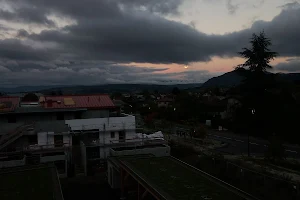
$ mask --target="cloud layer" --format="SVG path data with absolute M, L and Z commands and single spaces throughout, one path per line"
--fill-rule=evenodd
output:
M 0 11 L 0 20 L 30 25 L 34 24 L 41 31 L 34 31 L 24 28 L 17 30 L 14 38 L 0 40 L 0 84 L 6 85 L 13 84 L 17 85 L 22 84 L 34 83 L 57 84 L 74 83 L 93 84 L 107 82 L 126 82 L 134 80 L 154 82 L 158 81 L 178 79 L 179 80 L 190 79 L 194 81 L 205 80 L 214 75 L 204 71 L 175 73 L 171 74 L 163 74 L 163 69 L 156 69 L 137 67 L 126 67 L 119 63 L 162 63 L 166 64 L 175 63 L 185 64 L 191 62 L 208 62 L 213 56 L 226 57 L 235 57 L 242 47 L 247 46 L 252 33 L 257 33 L 264 30 L 273 42 L 273 49 L 285 57 L 300 56 L 300 8 L 284 8 L 280 14 L 270 21 L 255 21 L 251 28 L 223 35 L 209 35 L 198 31 L 192 26 L 165 19 L 165 15 L 180 15 L 178 8 L 183 0 L 167 0 L 163 1 L 157 0 L 150 1 L 146 0 L 63 0 L 1 0 L 2 8 Z M 74 22 L 62 27 L 58 26 L 60 20 L 70 19 Z M 234 13 L 237 7 L 228 1 L 231 12 Z M 200 78 L 191 76 L 196 73 Z M 112 73 L 115 69 L 119 73 Z

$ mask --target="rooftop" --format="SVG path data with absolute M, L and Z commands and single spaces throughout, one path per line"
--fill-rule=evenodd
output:
M 61 193 L 59 180 L 57 176 L 56 170 L 54 166 L 40 165 L 42 166 L 20 167 L 12 168 L 0 170 L 0 180 L 1 200 L 21 200 L 25 199 L 38 200 L 42 199 L 45 200 L 63 200 L 62 193 Z
M 114 108 L 115 106 L 113 102 L 110 98 L 109 95 L 72 95 L 68 96 L 45 96 L 45 102 L 50 101 L 48 100 L 52 101 L 52 105 L 50 106 L 46 102 L 44 107 L 47 108 L 53 109 L 54 108 Z
M 116 159 L 127 169 L 129 169 L 130 173 L 138 179 L 144 180 L 150 187 L 156 191 L 162 199 L 176 199 L 178 200 L 193 199 L 197 200 L 206 198 L 216 200 L 231 199 L 231 200 L 254 199 L 251 196 L 217 179 L 178 160 L 172 157 L 159 157 L 143 156 L 139 157 L 137 156 L 133 157 L 121 157 Z
M 18 107 L 20 100 L 20 98 L 18 97 L 14 97 L 6 96 L 4 97 L 0 97 L 0 112 L 10 112 L 16 109 L 16 107 Z
M 8 96 L 0 97 L 0 113 L 6 113 L 10 112 L 19 113 L 40 112 L 62 111 L 78 111 L 78 109 L 103 109 L 114 108 L 115 106 L 113 102 L 108 95 L 104 94 L 98 94 L 96 95 L 77 95 L 45 96 L 40 96 L 36 102 L 28 101 L 34 98 L 28 98 L 21 102 L 21 97 L 12 96 Z

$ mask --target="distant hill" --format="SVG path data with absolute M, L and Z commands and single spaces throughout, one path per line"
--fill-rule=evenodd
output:
M 34 92 L 42 90 L 44 90 L 57 87 L 65 87 L 62 85 L 57 85 L 55 86 L 21 86 L 17 87 L 3 88 L 0 87 L 0 92 L 7 93 L 17 93 L 30 92 Z
M 174 87 L 178 87 L 181 90 L 194 88 L 199 87 L 203 84 L 199 83 L 194 83 L 192 84 L 184 84 L 166 85 L 144 84 L 114 84 L 98 85 L 84 86 L 80 85 L 76 86 L 27 86 L 12 88 L 0 88 L 0 92 L 3 92 L 8 94 L 11 93 L 34 92 L 39 92 L 49 94 L 53 91 L 57 92 L 60 91 L 66 94 L 86 94 L 101 93 L 124 92 L 136 92 L 145 90 L 152 91 L 156 90 L 160 92 L 171 92 Z
M 236 86 L 240 84 L 244 79 L 244 78 L 241 74 L 236 71 L 230 71 L 232 72 L 228 72 L 220 76 L 211 78 L 206 82 L 202 84 L 201 88 L 224 87 L 226 87 L 228 88 Z M 277 80 L 289 81 L 290 82 L 295 82 L 299 83 L 300 81 L 300 73 L 285 73 L 287 74 L 281 73 L 276 73 L 275 76 Z
M 239 74 L 235 71 L 231 71 L 233 72 L 228 72 L 220 76 L 214 77 L 205 82 L 201 87 L 203 88 L 220 87 L 232 87 L 240 84 L 244 78 L 244 77 Z

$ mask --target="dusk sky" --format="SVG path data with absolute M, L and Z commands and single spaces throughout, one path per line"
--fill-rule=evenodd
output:
M 273 43 L 272 50 L 277 51 L 280 56 L 271 63 L 274 68 L 272 72 L 300 72 L 300 0 L 205 0 L 0 0 L 0 87 L 7 87 L 27 85 L 79 85 L 117 83 L 152 83 L 159 84 L 182 83 L 202 83 L 210 78 L 233 70 L 235 66 L 244 62 L 237 54 L 244 47 L 248 47 L 252 33 L 258 33 L 264 30 L 267 36 L 271 38 Z

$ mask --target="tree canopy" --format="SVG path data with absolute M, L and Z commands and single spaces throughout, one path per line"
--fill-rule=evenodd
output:
M 239 64 L 237 68 L 243 68 L 248 69 L 253 72 L 264 72 L 268 69 L 270 69 L 273 67 L 269 65 L 270 61 L 274 59 L 278 54 L 278 53 L 271 51 L 269 48 L 272 44 L 270 39 L 266 37 L 264 32 L 262 32 L 258 35 L 254 34 L 253 35 L 250 41 L 251 45 L 251 49 L 245 48 L 243 48 L 243 51 L 239 52 L 239 55 L 248 60 L 243 64 Z

